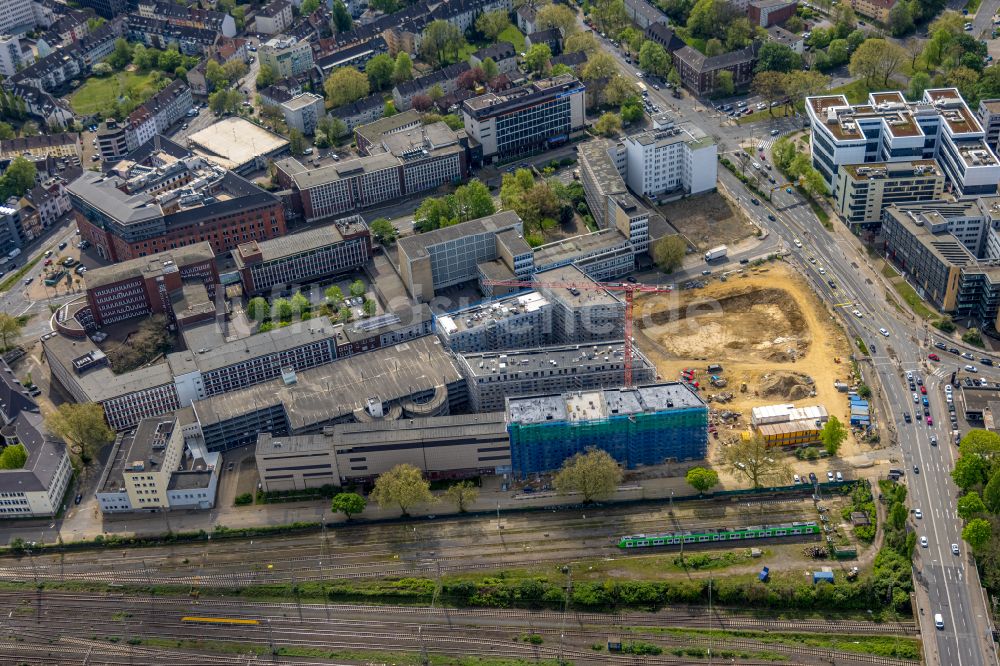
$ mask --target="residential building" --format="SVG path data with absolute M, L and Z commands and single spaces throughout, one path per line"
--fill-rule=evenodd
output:
M 162 20 L 174 25 L 215 31 L 228 38 L 235 37 L 237 31 L 234 18 L 226 13 L 185 6 L 158 0 L 140 0 L 137 4 L 138 14 L 144 18 Z
M 585 87 L 573 75 L 565 75 L 537 81 L 499 93 L 490 93 L 463 101 L 462 112 L 465 128 L 469 136 L 482 145 L 483 158 L 491 162 L 563 143 L 572 135 L 583 130 L 585 125 L 584 104 Z
M 770 41 L 786 46 L 796 53 L 800 54 L 804 53 L 805 41 L 801 35 L 789 31 L 777 25 L 771 25 L 766 28 L 769 42 Z
M 660 129 L 628 136 L 624 140 L 627 167 L 624 176 L 631 190 L 638 195 L 654 197 L 665 193 L 680 192 L 694 194 L 715 190 L 717 174 L 717 147 L 713 139 L 692 124 L 669 122 Z
M 1000 150 L 1000 99 L 989 99 L 980 101 L 978 112 L 979 120 L 985 132 L 985 140 L 989 148 L 996 153 Z
M 523 234 L 523 223 L 513 211 L 503 211 L 494 215 L 423 233 L 400 238 L 397 243 L 399 271 L 407 290 L 414 299 L 427 302 L 433 299 L 437 290 L 476 279 L 478 264 L 495 260 L 502 252 L 497 236 L 502 232 L 511 230 L 519 234 Z
M 469 407 L 474 412 L 503 411 L 507 398 L 619 387 L 624 383 L 624 346 L 620 340 L 584 345 L 542 346 L 531 349 L 457 354 L 458 367 L 468 383 Z M 656 368 L 638 349 L 633 348 L 632 368 L 634 384 L 640 385 L 653 382 L 656 377 Z
M 503 74 L 514 75 L 518 72 L 517 57 L 517 52 L 513 45 L 505 41 L 500 41 L 478 50 L 471 55 L 468 62 L 474 67 L 481 67 L 484 60 L 491 59 L 497 65 L 499 73 Z
M 438 316 L 435 320 L 435 329 L 446 346 L 454 352 L 463 353 L 535 348 L 550 342 L 552 335 L 552 308 L 548 301 L 538 293 L 532 291 L 484 303 Z
M 639 29 L 645 31 L 650 25 L 661 23 L 665 25 L 669 23 L 668 17 L 657 7 L 646 0 L 625 0 L 624 5 L 629 18 Z
M 4 0 L 0 5 L 0 35 L 15 35 L 31 31 L 36 25 L 36 21 L 32 0 Z
M 24 234 L 20 211 L 16 208 L 0 205 L 0 267 L 11 259 L 10 253 L 15 250 L 19 250 L 27 243 Z
M 552 55 L 559 55 L 562 51 L 562 32 L 557 28 L 551 28 L 538 31 L 526 35 L 525 40 L 526 49 L 530 49 L 532 46 L 542 44 L 548 46 Z
M 35 56 L 31 49 L 22 47 L 19 35 L 4 34 L 0 34 L 0 74 L 6 77 L 14 76 L 21 68 L 31 65 L 35 61 Z
M 912 162 L 872 163 L 861 165 L 844 165 L 839 171 L 837 184 L 834 190 L 836 198 L 836 209 L 841 218 L 850 225 L 881 224 L 884 209 L 893 204 L 913 203 L 940 199 L 944 190 L 945 175 L 934 160 L 921 160 Z
M 121 321 L 152 314 L 172 314 L 169 292 L 180 289 L 183 282 L 196 281 L 204 285 L 209 294 L 213 294 L 219 279 L 211 244 L 207 242 L 200 242 L 188 246 L 88 270 L 83 277 L 94 326 L 98 328 Z
M 412 101 L 415 96 L 428 94 L 435 86 L 439 87 L 446 96 L 456 90 L 459 76 L 470 69 L 469 62 L 459 62 L 434 71 L 426 75 L 396 85 L 392 92 L 394 104 L 398 112 L 412 108 Z
M 9 93 L 24 100 L 27 112 L 39 122 L 40 126 L 51 127 L 57 126 L 66 129 L 72 128 L 75 116 L 69 104 L 65 99 L 53 96 L 32 86 L 13 83 L 8 88 Z
M 663 47 L 670 56 L 676 51 L 682 48 L 686 45 L 684 41 L 674 33 L 672 29 L 668 27 L 666 23 L 653 23 L 646 28 L 644 34 L 647 40 L 657 43 Z
M 683 86 L 699 96 L 714 92 L 718 86 L 719 74 L 725 70 L 731 74 L 734 87 L 739 88 L 747 85 L 752 81 L 757 62 L 757 53 L 760 42 L 755 42 L 750 46 L 715 56 L 706 56 L 692 47 L 686 45 L 673 53 L 674 65 L 681 79 Z
M 512 0 L 448 0 L 443 2 L 432 11 L 429 18 L 433 20 L 446 20 L 464 33 L 474 26 L 475 21 L 480 14 L 492 11 L 502 11 L 508 14 L 514 10 L 514 4 Z
M 340 47 L 331 52 L 318 56 L 314 52 L 314 58 L 316 65 L 325 77 L 334 69 L 341 67 L 350 66 L 356 67 L 359 71 L 364 69 L 367 62 L 378 55 L 389 51 L 386 41 L 383 37 L 379 36 L 372 39 L 344 47 Z M 342 37 L 345 33 L 337 36 Z
M 184 55 L 201 56 L 208 52 L 217 42 L 221 34 L 214 29 L 198 28 L 176 24 L 162 19 L 146 18 L 136 14 L 128 14 L 126 18 L 126 36 L 130 41 L 141 43 L 147 47 L 166 49 L 172 46 Z
M 191 410 L 182 410 L 185 420 L 173 414 L 142 419 L 133 429 L 118 434 L 97 488 L 98 506 L 104 514 L 147 511 L 151 512 L 182 509 L 210 509 L 214 507 L 218 480 L 221 466 L 221 454 L 207 452 L 193 425 L 184 421 L 192 417 Z
M 256 31 L 259 33 L 275 35 L 284 32 L 292 23 L 293 18 L 292 5 L 288 0 L 272 0 L 257 12 L 255 18 Z
M 292 157 L 276 163 L 279 184 L 293 191 L 293 207 L 308 221 L 328 218 L 368 207 L 406 195 L 433 189 L 443 184 L 460 182 L 467 174 L 465 151 L 456 134 L 443 121 L 383 135 L 378 151 L 369 146 L 369 155 L 310 170 Z
M 324 427 L 340 423 L 359 422 L 367 425 L 385 419 L 392 420 L 441 416 L 464 410 L 468 402 L 465 384 L 451 356 L 434 336 L 422 336 L 393 347 L 378 349 L 319 367 L 288 374 L 279 379 L 195 401 L 193 407 L 209 450 L 221 450 L 254 443 L 259 432 L 270 432 L 274 437 L 322 432 Z
M 130 5 L 127 0 L 82 0 L 79 4 L 84 7 L 92 9 L 100 16 L 108 20 L 124 15 L 129 11 Z
M 523 5 L 515 11 L 516 26 L 524 35 L 531 34 L 537 31 L 537 26 L 536 19 L 537 13 L 533 6 L 527 5 Z
M 383 117 L 385 102 L 381 93 L 374 93 L 369 96 L 355 102 L 332 109 L 330 115 L 341 119 L 350 131 L 359 126 L 372 123 Z
M 889 20 L 889 14 L 892 8 L 895 4 L 897 0 L 851 0 L 850 4 L 852 8 L 857 14 L 875 19 L 886 25 Z
M 798 0 L 749 0 L 747 7 L 747 15 L 752 25 L 767 28 L 773 25 L 781 24 L 796 13 L 798 5 Z
M 122 261 L 209 241 L 217 254 L 229 251 L 250 240 L 265 240 L 286 234 L 284 210 L 280 199 L 238 176 L 217 166 L 162 137 L 158 137 L 105 174 L 88 171 L 68 186 L 81 237 L 91 242 L 100 256 L 110 261 Z
M 276 287 L 283 288 L 287 285 L 300 285 L 333 275 L 362 268 L 372 255 L 370 232 L 363 219 L 356 215 L 323 226 L 263 242 L 252 241 L 239 245 L 232 253 L 236 268 L 240 272 L 245 294 L 265 294 Z
M 686 383 L 672 382 L 637 387 L 574 392 L 507 399 L 505 414 L 510 441 L 512 472 L 520 478 L 559 469 L 565 460 L 592 447 L 605 451 L 627 469 L 673 461 L 701 459 L 706 456 L 708 436 L 708 408 L 696 392 Z
M 311 70 L 314 64 L 312 48 L 307 40 L 298 40 L 293 37 L 276 36 L 261 44 L 258 53 L 261 65 L 269 65 L 278 77 L 282 78 L 299 76 Z M 287 0 L 279 0 L 287 5 Z
M 313 135 L 319 119 L 325 116 L 325 99 L 321 96 L 307 92 L 296 96 L 289 100 L 279 104 L 288 127 L 296 129 L 306 135 Z
M 50 177 L 27 192 L 20 201 L 22 221 L 22 227 L 25 232 L 25 240 L 29 242 L 40 236 L 47 229 L 57 222 L 62 216 L 71 211 L 71 205 L 66 187 L 67 181 L 60 177 Z M 33 233 L 28 234 L 28 226 L 25 222 L 25 208 L 32 208 L 37 219 Z M 72 177 L 80 172 L 78 166 L 66 175 Z
M 370 481 L 398 464 L 413 464 L 431 479 L 451 478 L 510 473 L 509 443 L 502 412 L 492 413 L 434 417 L 358 424 L 352 423 L 337 424 L 323 430 L 322 434 L 279 437 L 266 433 L 258 434 L 255 454 L 263 490 L 295 490 L 326 485 L 340 485 Z
M 20 383 L 7 363 L 0 358 L 0 444 L 3 448 L 22 445 L 28 456 L 23 466 L 17 469 L 0 469 L 0 518 L 30 518 L 54 516 L 60 511 L 73 471 L 66 445 L 48 432 L 44 425 L 43 418 L 38 406 Z
M 296 78 L 285 78 L 277 81 L 272 85 L 257 92 L 260 96 L 262 105 L 278 107 L 284 102 L 286 102 L 303 93 L 302 85 Z
M 89 68 L 85 65 L 81 51 L 77 48 L 72 46 L 57 49 L 49 55 L 38 60 L 17 72 L 14 76 L 4 80 L 3 85 L 9 90 L 17 86 L 21 86 L 33 88 L 43 92 L 55 92 L 63 90 L 72 80 L 86 75 Z
M 625 303 L 614 293 L 595 288 L 592 278 L 577 266 L 568 265 L 536 274 L 535 279 L 540 283 L 537 289 L 552 306 L 553 344 L 574 344 L 585 343 L 600 344 L 610 340 L 624 340 Z M 547 286 L 547 284 L 560 285 L 568 284 L 591 285 L 590 289 L 568 288 L 560 286 Z
M 851 105 L 843 95 L 829 95 L 806 98 L 806 106 L 813 132 L 813 139 L 810 143 L 812 162 L 832 190 L 836 184 L 839 169 L 846 164 L 880 163 L 935 159 L 943 170 L 948 184 L 947 189 L 959 198 L 994 195 L 1000 180 L 1000 161 L 986 142 L 985 131 L 955 88 L 927 89 L 919 102 L 907 102 L 901 93 L 894 91 L 870 94 L 866 104 Z
M 73 132 L 54 133 L 16 138 L 0 141 L 0 160 L 8 161 L 20 156 L 27 157 L 34 160 L 45 157 L 66 158 L 74 158 L 78 161 L 81 155 L 80 134 Z

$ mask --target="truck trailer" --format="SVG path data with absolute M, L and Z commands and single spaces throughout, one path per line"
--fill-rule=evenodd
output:
M 728 250 L 727 245 L 721 245 L 711 249 L 705 253 L 704 257 L 706 262 L 708 262 L 717 259 L 726 257 Z

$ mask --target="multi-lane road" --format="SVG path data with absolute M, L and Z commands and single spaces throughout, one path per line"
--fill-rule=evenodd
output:
M 905 310 L 899 295 L 890 295 L 857 239 L 841 226 L 827 231 L 799 194 L 778 188 L 770 200 L 754 206 L 751 194 L 734 175 L 720 167 L 719 184 L 738 199 L 745 212 L 780 240 L 790 259 L 831 306 L 843 313 L 841 320 L 850 338 L 861 338 L 870 351 L 866 372 L 875 375 L 876 403 L 888 408 L 880 417 L 895 440 L 908 485 L 911 508 L 921 508 L 922 518 L 916 519 L 911 512 L 911 525 L 918 535 L 927 537 L 927 547 L 918 547 L 914 560 L 917 605 L 928 662 L 954 666 L 975 666 L 998 663 L 985 598 L 968 551 L 961 539 L 961 523 L 955 511 L 957 492 L 950 475 L 956 456 L 943 389 L 953 370 L 961 370 L 966 361 L 930 346 L 937 340 L 924 323 Z M 650 98 L 665 111 L 671 112 L 715 138 L 721 152 L 738 153 L 741 142 L 769 136 L 772 128 L 784 133 L 801 127 L 798 120 L 784 119 L 749 127 L 738 126 L 686 94 L 679 101 L 662 90 L 649 90 Z M 914 405 L 905 372 L 919 372 L 927 388 L 933 425 L 926 424 L 921 405 Z M 627 76 L 639 81 L 636 70 L 616 48 L 605 42 Z M 986 0 L 975 26 L 990 18 L 1000 0 Z M 939 612 L 944 619 L 944 629 L 935 629 L 933 618 Z M 941 362 L 927 361 L 930 352 L 940 352 Z M 938 446 L 930 446 L 930 435 L 937 435 Z M 903 411 L 911 411 L 911 423 L 904 421 Z M 959 555 L 952 554 L 951 544 L 958 544 Z

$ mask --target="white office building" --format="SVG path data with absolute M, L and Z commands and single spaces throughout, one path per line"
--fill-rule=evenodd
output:
M 850 105 L 844 95 L 828 95 L 807 98 L 806 108 L 813 130 L 810 145 L 813 165 L 823 176 L 832 192 L 841 166 L 877 162 L 896 162 L 935 159 L 942 168 L 948 183 L 945 188 L 961 198 L 996 195 L 1000 172 L 1000 162 L 992 148 L 986 143 L 986 131 L 955 88 L 927 89 L 919 102 L 909 102 L 897 91 L 871 93 L 866 104 Z
M 717 172 L 717 148 L 715 142 L 694 126 L 686 123 L 680 124 L 668 121 L 661 124 L 658 129 L 627 137 L 624 141 L 626 169 L 623 175 L 630 189 L 638 195 L 654 197 L 666 193 L 679 192 L 695 194 L 716 188 Z

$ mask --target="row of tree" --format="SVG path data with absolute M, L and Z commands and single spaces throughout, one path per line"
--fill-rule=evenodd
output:
M 963 437 L 959 445 L 959 456 L 952 471 L 952 478 L 963 494 L 957 499 L 957 510 L 965 524 L 961 535 L 975 553 L 984 584 L 995 595 L 1000 589 L 1000 435 L 989 431 L 973 429 Z

